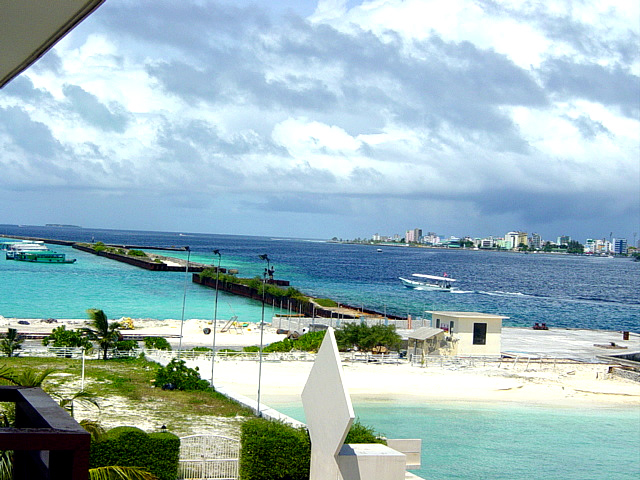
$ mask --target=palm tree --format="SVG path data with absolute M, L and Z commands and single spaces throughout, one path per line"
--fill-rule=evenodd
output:
M 0 365 L 0 380 L 4 380 L 18 386 L 27 387 L 42 387 L 42 383 L 51 373 L 55 372 L 55 368 L 49 368 L 39 371 L 29 368 L 27 368 L 18 373 L 16 373 L 5 365 Z
M 18 334 L 17 330 L 9 327 L 4 339 L 0 343 L 0 350 L 8 356 L 6 357 L 12 357 L 15 351 L 21 349 L 21 345 L 24 340 L 23 336 Z
M 89 480 L 157 480 L 156 476 L 139 467 L 106 466 L 108 467 L 100 467 L 89 469 Z
M 89 309 L 87 312 L 91 320 L 90 327 L 82 329 L 87 335 L 89 339 L 97 342 L 103 352 L 103 359 L 106 360 L 107 358 L 109 348 L 113 348 L 120 336 L 119 328 L 122 326 L 117 322 L 109 323 L 108 319 L 103 310 L 97 309 Z

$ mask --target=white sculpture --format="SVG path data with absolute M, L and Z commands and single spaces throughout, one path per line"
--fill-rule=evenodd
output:
M 336 459 L 355 417 L 350 397 L 344 385 L 340 359 L 333 329 L 329 327 L 322 343 L 302 394 L 302 400 L 311 441 L 311 459 L 310 480 L 342 480 Z

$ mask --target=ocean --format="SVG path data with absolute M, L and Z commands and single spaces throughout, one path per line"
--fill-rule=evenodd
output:
M 220 249 L 223 268 L 237 268 L 244 277 L 260 276 L 265 265 L 258 255 L 267 253 L 275 270 L 275 278 L 286 279 L 303 292 L 314 296 L 331 298 L 341 303 L 399 315 L 422 316 L 426 310 L 476 311 L 509 316 L 504 325 L 529 326 L 538 321 L 554 327 L 626 330 L 640 333 L 640 264 L 629 259 L 392 247 L 377 247 L 298 239 L 199 234 L 186 232 L 152 232 L 58 227 L 0 226 L 1 234 L 83 241 L 156 246 L 190 246 L 192 261 L 218 264 L 212 249 Z M 518 405 L 382 403 L 370 400 L 353 403 L 359 420 L 391 438 L 423 438 L 422 469 L 414 472 L 430 480 L 475 479 L 571 480 L 640 478 L 640 409 L 593 408 L 548 408 Z M 51 248 L 79 261 L 70 265 L 46 265 L 0 260 L 0 315 L 7 317 L 42 318 L 86 318 L 86 308 L 101 308 L 111 318 L 130 317 L 134 318 L 181 319 L 184 299 L 184 319 L 213 319 L 214 292 L 185 280 L 185 273 L 151 272 L 54 244 Z M 458 291 L 453 293 L 416 291 L 403 287 L 397 277 L 420 273 L 439 275 L 445 274 L 457 280 Z M 237 315 L 243 321 L 260 322 L 260 303 L 221 293 L 218 304 L 218 320 Z M 304 420 L 299 404 L 272 404 L 286 414 Z M 164 254 L 186 258 L 186 252 Z
M 216 264 L 212 250 L 220 249 L 223 267 L 237 268 L 244 277 L 261 276 L 265 263 L 257 256 L 266 253 L 275 269 L 275 278 L 289 280 L 293 286 L 310 295 L 331 298 L 340 303 L 398 315 L 420 317 L 428 310 L 476 311 L 508 316 L 506 326 L 530 326 L 537 321 L 555 327 L 640 331 L 640 264 L 627 258 L 612 258 L 396 247 L 382 247 L 382 252 L 371 246 L 296 239 L 184 233 L 130 231 L 51 227 L 0 226 L 2 234 L 82 241 L 158 246 L 190 246 L 192 261 Z M 32 265 L 27 263 L 0 261 L 0 283 L 11 286 L 11 295 L 0 299 L 0 314 L 6 316 L 84 318 L 86 308 L 102 308 L 112 319 L 124 316 L 136 318 L 181 319 L 184 293 L 184 274 L 146 271 L 61 246 L 51 247 L 79 260 L 74 265 Z M 445 274 L 456 279 L 459 290 L 453 293 L 416 291 L 403 287 L 398 278 L 412 273 Z M 212 291 L 188 282 L 184 318 L 210 319 L 213 314 Z M 224 295 L 219 300 L 219 319 L 235 314 L 243 321 L 260 321 L 259 303 Z M 185 258 L 186 252 L 164 253 Z

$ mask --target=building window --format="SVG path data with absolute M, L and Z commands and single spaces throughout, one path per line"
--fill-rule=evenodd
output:
M 453 321 L 450 321 L 449 330 L 452 334 L 453 333 L 454 325 L 454 321 L 452 320 Z
M 440 319 L 436 319 L 436 324 L 435 328 L 440 328 Z
M 474 323 L 473 328 L 473 345 L 486 345 L 486 341 L 487 325 L 486 323 Z

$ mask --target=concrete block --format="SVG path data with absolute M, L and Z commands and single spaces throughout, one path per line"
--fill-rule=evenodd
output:
M 417 469 L 421 467 L 421 449 L 422 439 L 387 439 L 387 446 L 406 455 L 406 469 Z
M 406 456 L 402 453 L 381 444 L 348 444 L 342 446 L 337 459 L 338 466 L 343 480 L 405 480 L 406 460 Z

